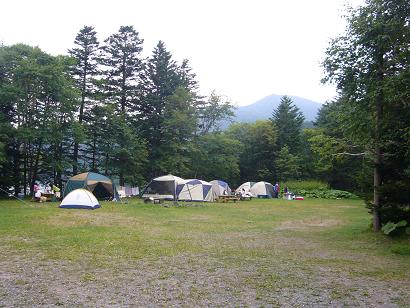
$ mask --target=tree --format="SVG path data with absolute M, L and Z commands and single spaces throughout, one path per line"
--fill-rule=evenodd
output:
M 232 185 L 239 185 L 240 171 L 240 158 L 243 148 L 243 144 L 239 141 L 232 138 L 223 133 L 209 133 L 198 137 L 195 143 L 194 151 L 192 151 L 192 174 L 189 175 L 194 178 L 201 178 L 209 180 L 217 179 L 221 179 L 226 181 Z
M 150 161 L 157 166 L 155 168 L 163 173 L 175 173 L 184 176 L 189 174 L 192 167 L 191 154 L 193 144 L 192 142 L 197 126 L 197 120 L 196 111 L 191 93 L 186 89 L 182 87 L 178 87 L 173 94 L 167 97 L 164 112 L 166 116 L 162 124 L 161 132 L 162 140 L 155 151 L 160 154 L 161 159 L 154 161 Z
M 140 81 L 140 74 L 143 68 L 143 64 L 140 55 L 142 51 L 143 40 L 139 38 L 139 33 L 131 26 L 121 26 L 118 32 L 112 35 L 105 40 L 105 44 L 102 48 L 102 54 L 100 58 L 100 63 L 103 67 L 102 73 L 103 75 L 103 89 L 107 102 L 116 105 L 116 111 L 123 114 L 135 112 L 135 108 L 137 91 L 137 87 Z
M 73 174 L 78 174 L 78 168 L 79 142 L 83 140 L 84 138 L 82 133 L 83 127 L 84 112 L 88 112 L 91 99 L 95 90 L 94 79 L 98 72 L 97 67 L 97 63 L 99 47 L 99 43 L 96 36 L 96 32 L 92 26 L 84 26 L 79 32 L 76 37 L 74 43 L 76 47 L 70 50 L 69 51 L 70 56 L 75 59 L 75 63 L 72 67 L 72 74 L 76 81 L 76 84 L 81 94 L 81 100 L 79 108 L 78 121 L 79 125 L 76 131 L 74 143 L 73 158 Z
M 136 119 L 138 119 L 137 125 L 141 129 L 143 137 L 147 140 L 149 152 L 149 156 L 151 161 L 149 173 L 149 177 L 155 177 L 164 172 L 164 166 L 161 162 L 167 160 L 173 150 L 165 145 L 170 145 L 165 138 L 164 133 L 166 126 L 171 125 L 167 119 L 170 114 L 167 113 L 176 109 L 169 105 L 176 101 L 169 98 L 174 95 L 178 88 L 183 88 L 189 92 L 185 94 L 190 96 L 189 101 L 194 104 L 195 97 L 191 91 L 187 87 L 187 82 L 191 77 L 182 78 L 181 71 L 162 41 L 159 41 L 154 50 L 152 55 L 147 61 L 142 76 L 142 82 L 140 86 L 140 109 Z M 184 114 L 184 109 L 179 110 Z
M 138 99 L 138 87 L 140 83 L 141 72 L 143 68 L 143 64 L 140 56 L 143 40 L 139 38 L 139 33 L 131 26 L 121 26 L 118 33 L 112 35 L 104 41 L 105 45 L 102 48 L 102 53 L 100 61 L 103 68 L 102 72 L 103 76 L 102 85 L 102 89 L 106 105 L 110 105 L 114 106 L 114 112 L 122 118 L 118 119 L 121 124 L 120 128 L 112 130 L 111 132 L 119 144 L 120 148 L 127 148 L 129 140 L 123 138 L 129 135 L 124 133 L 130 130 L 138 133 L 136 129 L 132 127 L 132 118 L 140 111 Z M 120 168 L 118 164 L 122 161 L 117 161 L 117 170 L 119 171 L 120 185 L 124 186 L 125 182 L 126 160 L 123 161 L 124 166 Z M 140 140 L 139 136 L 136 140 Z
M 240 173 L 241 181 L 273 179 L 275 175 L 274 165 L 275 155 L 275 150 L 277 138 L 277 132 L 271 121 L 267 120 L 261 120 L 251 124 L 249 123 L 235 123 L 230 126 L 226 133 L 228 137 L 237 140 L 243 144 L 243 150 L 240 156 Z
M 393 177 L 399 176 L 402 183 L 410 180 L 401 164 L 397 164 L 398 161 L 407 161 L 407 151 L 403 149 L 402 134 L 397 135 L 397 131 L 404 132 L 408 130 L 409 122 L 404 122 L 401 117 L 403 113 L 408 114 L 409 91 L 407 86 L 409 82 L 410 58 L 409 53 L 410 31 L 410 3 L 406 0 L 389 1 L 385 0 L 367 0 L 365 5 L 349 12 L 347 28 L 345 34 L 333 40 L 326 52 L 326 58 L 323 63 L 326 75 L 323 82 L 335 82 L 346 112 L 351 116 L 346 122 L 345 126 L 350 135 L 357 143 L 367 147 L 373 162 L 373 200 L 371 206 L 373 213 L 373 227 L 375 231 L 379 231 L 382 223 L 387 222 L 386 207 L 405 214 L 408 203 L 390 197 L 384 193 L 386 180 L 394 184 L 394 178 L 388 174 L 386 166 L 395 165 L 396 171 Z M 381 212 L 385 215 L 383 219 Z
M 206 134 L 214 130 L 219 130 L 223 120 L 231 120 L 235 115 L 234 111 L 234 106 L 228 101 L 222 98 L 222 96 L 218 95 L 213 91 L 206 102 L 198 107 L 200 123 L 199 121 L 199 134 Z
M 279 105 L 277 109 L 273 111 L 271 122 L 276 126 L 277 130 L 277 148 L 280 149 L 284 146 L 287 146 L 291 154 L 297 155 L 301 149 L 302 141 L 301 133 L 302 125 L 305 119 L 302 113 L 299 108 L 294 105 L 292 99 L 286 96 L 283 96 Z
M 278 180 L 286 182 L 288 180 L 293 179 L 297 179 L 299 175 L 300 169 L 300 163 L 298 157 L 289 153 L 288 147 L 285 144 L 277 154 L 275 161 L 276 169 L 276 175 Z
M 72 138 L 70 131 L 72 120 L 72 115 L 76 107 L 77 94 L 74 90 L 74 85 L 68 73 L 69 69 L 67 57 L 54 57 L 42 52 L 39 48 L 35 48 L 21 44 L 0 48 L 0 63 L 2 74 L 0 78 L 0 92 L 2 117 L 9 123 L 3 127 L 10 131 L 6 146 L 8 166 L 12 172 L 11 177 L 16 195 L 22 186 L 25 195 L 28 188 L 32 188 L 36 179 L 40 176 L 47 180 L 53 179 L 55 183 L 61 184 L 64 168 L 56 165 L 65 160 L 69 151 L 63 146 L 68 144 Z M 54 136 L 61 134 L 60 138 L 55 143 Z M 49 157 L 55 158 L 50 163 Z

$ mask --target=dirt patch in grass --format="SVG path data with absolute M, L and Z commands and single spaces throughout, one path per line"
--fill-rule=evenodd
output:
M 325 228 L 337 226 L 342 224 L 341 220 L 332 219 L 328 219 L 314 218 L 315 219 L 304 220 L 300 220 L 296 221 L 292 220 L 284 221 L 280 223 L 276 230 L 304 230 L 318 228 Z
M 56 305 L 71 306 L 75 305 L 94 306 L 128 305 L 145 306 L 313 306 L 375 306 L 384 305 L 392 307 L 408 304 L 410 289 L 409 285 L 394 281 L 387 284 L 383 281 L 366 277 L 352 277 L 347 273 L 336 271 L 329 267 L 305 267 L 300 264 L 273 259 L 259 258 L 237 260 L 232 266 L 220 259 L 207 255 L 182 254 L 177 256 L 152 259 L 117 261 L 113 260 L 109 263 L 97 265 L 89 261 L 76 262 L 43 260 L 39 258 L 12 257 L 0 260 L 0 306 L 52 306 Z
M 71 227 L 84 225 L 99 226 L 120 226 L 118 225 L 130 226 L 135 225 L 142 222 L 136 217 L 129 217 L 121 215 L 118 213 L 113 214 L 101 212 L 102 213 L 95 213 L 95 211 L 72 211 L 58 214 L 41 219 L 40 221 L 45 224 L 50 226 L 67 227 Z

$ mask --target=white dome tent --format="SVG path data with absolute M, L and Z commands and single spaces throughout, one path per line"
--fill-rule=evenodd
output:
M 189 179 L 184 181 L 184 183 L 178 184 L 176 192 L 178 200 L 185 201 L 214 201 L 214 198 L 212 190 L 212 184 L 208 182 L 196 179 Z
M 259 198 L 273 198 L 274 196 L 274 186 L 270 183 L 262 181 L 256 183 L 250 188 L 250 192 L 255 196 Z
M 246 182 L 241 185 L 235 190 L 235 194 L 250 194 L 252 196 L 256 196 L 251 193 L 251 187 L 257 182 Z
M 98 201 L 93 194 L 89 191 L 85 189 L 76 189 L 72 191 L 64 198 L 59 207 L 61 208 L 76 209 L 90 209 L 92 210 L 101 207 Z

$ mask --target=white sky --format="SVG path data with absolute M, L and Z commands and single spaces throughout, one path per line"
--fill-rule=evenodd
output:
M 39 47 L 50 54 L 66 54 L 68 48 L 72 48 L 75 36 L 84 25 L 95 26 L 100 42 L 117 31 L 121 25 L 133 25 L 144 40 L 144 55 L 148 56 L 158 41 L 162 40 L 177 61 L 188 58 L 200 84 L 201 93 L 207 95 L 214 89 L 220 94 L 227 96 L 235 104 L 246 105 L 271 94 L 294 95 L 321 102 L 331 99 L 335 94 L 335 89 L 331 86 L 322 86 L 319 81 L 323 77 L 320 65 L 330 38 L 338 36 L 343 32 L 345 25 L 342 17 L 346 3 L 355 6 L 362 0 L 186 0 L 117 0 L 113 1 L 83 0 L 2 0 L 1 4 L 0 33 L 0 42 L 9 45 L 20 42 Z

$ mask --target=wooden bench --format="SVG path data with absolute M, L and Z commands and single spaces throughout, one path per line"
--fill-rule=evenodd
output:
M 235 202 L 240 200 L 241 199 L 236 196 L 230 195 L 222 195 L 218 197 L 217 201 L 220 202 L 227 202 L 231 201 Z

